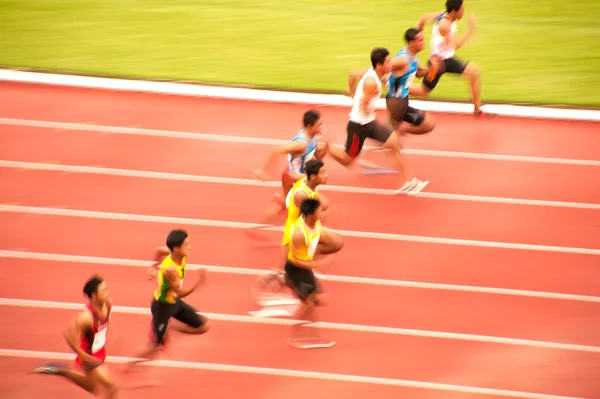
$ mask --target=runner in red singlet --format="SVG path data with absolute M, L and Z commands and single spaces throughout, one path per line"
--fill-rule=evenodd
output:
M 69 369 L 66 365 L 58 363 L 46 363 L 34 369 L 33 374 L 40 374 L 59 375 L 71 381 L 90 393 L 97 393 L 98 385 L 102 385 L 106 390 L 106 398 L 115 398 L 118 390 L 117 385 L 111 376 L 105 363 L 106 355 L 106 341 L 111 311 L 111 302 L 107 285 L 101 277 L 94 276 L 86 282 L 83 290 L 89 301 L 81 312 L 73 318 L 71 324 L 64 333 L 65 340 L 76 354 L 75 365 L 81 372 Z

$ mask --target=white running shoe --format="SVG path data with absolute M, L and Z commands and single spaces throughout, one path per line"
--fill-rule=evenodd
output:
M 414 177 L 411 181 L 405 182 L 403 186 L 399 189 L 394 192 L 394 194 L 398 194 L 415 195 L 424 189 L 429 183 L 429 181 L 422 181 Z

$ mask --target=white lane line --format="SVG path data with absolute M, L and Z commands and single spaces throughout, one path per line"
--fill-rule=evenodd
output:
M 362 277 L 344 276 L 327 274 L 320 278 L 327 281 L 356 284 L 438 290 L 465 292 L 538 298 L 574 301 L 596 303 L 600 303 L 600 297 L 592 296 L 560 293 L 537 291 L 487 287 L 410 281 Z M 151 262 L 144 260 L 87 256 L 65 254 L 45 253 L 21 251 L 0 250 L 0 258 L 21 259 L 103 265 L 110 265 L 147 268 Z M 269 270 L 263 269 L 245 268 L 229 266 L 196 264 L 189 263 L 187 267 L 191 270 L 196 270 L 202 267 L 213 273 L 232 274 L 254 276 L 260 276 Z
M 0 118 L 0 125 L 23 126 L 41 128 L 50 128 L 86 132 L 94 132 L 143 136 L 148 136 L 197 140 L 230 143 L 258 144 L 263 145 L 277 145 L 289 143 L 289 140 L 237 136 L 233 136 L 220 134 L 198 133 L 168 130 L 125 127 L 63 122 L 9 118 Z M 600 166 L 600 160 L 589 160 L 543 157 L 494 154 L 418 149 L 407 149 L 402 151 L 407 154 L 426 156 L 492 160 L 519 162 L 544 163 L 586 166 Z M 376 149 L 381 148 L 376 146 L 365 146 L 364 149 Z
M 96 219 L 156 223 L 173 224 L 240 229 L 247 229 L 264 226 L 262 224 L 242 222 L 211 220 L 203 219 L 133 214 L 79 210 L 59 208 L 25 206 L 0 204 L 0 212 L 22 213 L 55 216 L 61 216 Z M 508 249 L 551 252 L 571 253 L 593 255 L 600 255 L 600 249 L 526 244 L 458 239 L 386 233 L 332 229 L 343 236 L 384 240 L 413 242 L 437 244 Z M 284 228 L 280 226 L 264 227 L 264 231 L 282 232 Z
M 330 373 L 299 370 L 238 365 L 169 360 L 156 360 L 140 364 L 147 367 L 160 367 L 182 369 L 190 369 L 221 372 L 252 374 L 286 377 L 324 380 L 367 384 L 405 387 L 444 391 L 468 393 L 528 399 L 587 399 L 581 398 L 551 395 L 538 393 L 515 391 L 447 384 L 408 380 L 355 375 Z M 0 349 L 0 356 L 7 357 L 53 360 L 74 360 L 75 355 L 71 353 L 9 349 Z M 138 359 L 132 357 L 108 356 L 106 362 L 111 363 L 121 364 Z
M 394 335 L 446 339 L 496 344 L 521 346 L 592 353 L 600 353 L 600 347 L 594 346 L 532 340 L 471 334 L 389 327 L 327 322 L 320 321 L 309 325 L 310 327 L 323 329 Z M 197 312 L 210 319 L 227 322 L 257 324 L 264 324 L 284 326 L 290 326 L 295 323 L 292 319 L 282 319 L 252 316 L 203 312 Z M 0 298 L 0 306 L 7 306 L 50 309 L 71 310 L 81 310 L 83 305 L 78 303 L 33 300 L 9 298 Z M 141 315 L 150 316 L 150 309 L 148 308 L 113 305 L 113 312 L 134 315 Z
M 168 180 L 173 181 L 190 181 L 194 182 L 279 188 L 281 185 L 280 181 L 265 182 L 255 179 L 221 177 L 136 170 L 100 167 L 43 163 L 0 160 L 0 167 L 8 168 L 90 174 Z M 581 209 L 600 209 L 600 204 L 541 200 L 514 198 L 453 194 L 426 192 L 422 192 L 418 196 L 423 198 L 490 203 L 572 208 Z M 326 191 L 375 195 L 394 195 L 394 190 L 363 187 L 349 186 L 324 185 L 321 189 Z

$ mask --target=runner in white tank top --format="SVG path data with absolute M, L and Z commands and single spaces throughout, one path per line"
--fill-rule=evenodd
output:
M 454 55 L 456 50 L 462 46 L 475 30 L 475 17 L 471 15 L 467 32 L 461 36 L 457 36 L 457 27 L 456 22 L 463 18 L 465 9 L 464 0 L 446 0 L 446 10 L 426 14 L 419 20 L 418 29 L 422 30 L 427 23 L 433 22 L 432 35 L 430 42 L 432 58 L 441 60 L 434 65 L 429 61 L 430 73 L 422 80 L 423 95 L 428 95 L 437 85 L 442 75 L 448 73 L 470 77 L 472 99 L 475 116 L 489 115 L 482 112 L 481 107 L 481 70 L 475 63 L 460 59 Z
M 364 74 L 357 85 L 354 98 L 355 102 L 349 114 L 349 120 L 360 125 L 364 125 L 375 120 L 376 116 L 375 112 L 377 103 L 380 97 L 381 97 L 383 84 L 381 79 L 373 68 L 369 68 Z M 364 87 L 365 81 L 370 78 L 376 83 L 376 91 L 368 99 L 364 91 Z
M 372 68 L 358 73 L 351 73 L 349 81 L 350 94 L 354 99 L 354 104 L 349 114 L 349 120 L 347 124 L 347 137 L 345 150 L 329 144 L 329 153 L 337 162 L 346 167 L 350 167 L 359 155 L 367 138 L 380 143 L 392 156 L 394 167 L 398 172 L 400 188 L 395 193 L 400 194 L 416 195 L 430 182 L 423 182 L 413 176 L 406 166 L 397 141 L 397 136 L 390 126 L 381 122 L 376 119 L 376 106 L 381 97 L 383 85 L 387 83 L 391 69 L 391 57 L 387 48 L 374 48 L 371 52 L 371 60 Z M 354 83 L 358 80 L 358 84 Z

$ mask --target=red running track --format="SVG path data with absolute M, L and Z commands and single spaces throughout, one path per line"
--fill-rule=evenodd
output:
M 172 395 L 239 396 L 239 386 L 249 398 L 281 397 L 300 398 L 313 391 L 324 397 L 480 398 L 487 388 L 582 398 L 600 398 L 596 369 L 600 361 L 600 284 L 598 254 L 575 253 L 568 248 L 599 249 L 596 237 L 600 236 L 600 210 L 489 202 L 328 192 L 329 199 L 342 208 L 330 227 L 354 231 L 497 242 L 489 247 L 346 236 L 346 244 L 330 274 L 363 278 L 355 282 L 324 281 L 333 303 L 319 313 L 322 321 L 353 324 L 350 330 L 328 329 L 322 333 L 339 341 L 335 348 L 305 352 L 293 350 L 285 345 L 286 326 L 241 321 L 248 311 L 256 310 L 249 288 L 255 277 L 247 272 L 278 266 L 278 249 L 254 249 L 240 228 L 187 225 L 194 241 L 191 262 L 227 267 L 211 274 L 209 286 L 188 298 L 200 311 L 218 315 L 209 334 L 201 337 L 175 336 L 169 357 L 188 364 L 209 363 L 272 368 L 265 374 L 179 368 L 151 368 L 165 383 L 153 389 L 121 391 L 123 398 L 157 397 Z M 57 379 L 23 376 L 42 359 L 30 359 L 34 351 L 69 353 L 59 334 L 74 311 L 57 308 L 63 304 L 80 304 L 80 285 L 92 272 L 100 272 L 110 283 L 114 304 L 128 308 L 115 314 L 113 340 L 109 349 L 114 356 L 130 356 L 146 335 L 148 316 L 130 314 L 128 309 L 147 309 L 152 287 L 145 279 L 143 267 L 48 260 L 40 253 L 145 260 L 175 224 L 126 220 L 125 214 L 256 223 L 274 188 L 107 175 L 22 169 L 5 163 L 1 169 L 0 204 L 63 209 L 62 215 L 36 215 L 8 207 L 2 213 L 2 248 L 1 267 L 19 272 L 6 274 L 1 301 L 3 319 L 13 321 L 0 328 L 2 348 L 20 351 L 0 357 L 0 366 L 7 377 L 1 388 L 11 397 L 89 397 L 83 392 Z M 2 118 L 146 128 L 245 137 L 287 139 L 297 130 L 304 106 L 111 92 L 1 83 Z M 1 129 L 0 161 L 51 163 L 248 179 L 250 169 L 260 166 L 270 146 L 177 138 L 62 130 L 3 122 Z M 410 160 L 417 174 L 432 180 L 427 192 L 600 204 L 599 166 L 411 155 Z M 475 122 L 469 116 L 439 115 L 435 133 L 412 140 L 409 147 L 418 149 L 591 160 L 598 160 L 597 124 L 501 118 Z M 392 177 L 368 177 L 331 165 L 329 185 L 391 188 Z M 487 287 L 589 296 L 583 301 L 490 293 Z M 341 140 L 347 109 L 322 106 L 328 129 Z M 567 247 L 564 251 L 503 248 L 502 243 Z M 365 376 L 414 381 L 406 386 L 390 386 L 363 380 Z M 65 215 L 67 210 L 113 212 L 109 219 Z M 463 392 L 437 391 L 430 384 L 416 389 L 416 382 L 460 385 Z M 329 373 L 308 377 L 275 375 L 283 369 Z M 382 285 L 367 278 L 419 282 L 416 287 Z M 456 284 L 468 287 L 473 292 L 450 290 L 445 286 L 425 287 L 423 283 Z M 580 351 L 570 347 L 542 347 L 549 343 L 587 346 Z M 414 330 L 387 335 L 380 327 Z M 445 333 L 472 334 L 460 339 L 442 338 Z M 28 307 L 19 307 L 10 299 L 31 300 Z M 523 346 L 501 339 L 531 339 Z M 336 380 L 340 374 L 354 376 L 351 381 Z M 369 331 L 354 331 L 360 326 L 371 326 Z M 489 336 L 498 338 L 493 342 L 479 342 Z M 119 378 L 120 365 L 111 365 Z M 507 397 L 499 393 L 484 397 Z

